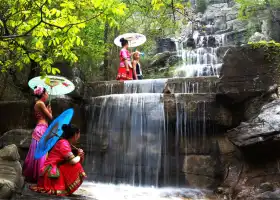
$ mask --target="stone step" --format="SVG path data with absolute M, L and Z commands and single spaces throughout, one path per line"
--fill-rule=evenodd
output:
M 88 83 L 85 88 L 85 92 L 84 99 L 87 99 L 93 97 L 108 95 L 112 94 L 135 93 L 163 93 L 164 88 L 168 88 L 171 93 L 214 93 L 216 90 L 216 83 L 219 79 L 216 77 L 194 77 L 192 78 L 181 78 L 159 79 L 148 79 L 132 81 L 123 81 L 125 82 L 117 81 L 104 81 Z

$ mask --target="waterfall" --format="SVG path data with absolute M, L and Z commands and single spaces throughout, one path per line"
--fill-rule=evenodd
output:
M 97 181 L 104 181 L 114 183 L 128 183 L 134 185 L 151 185 L 158 186 L 161 161 L 161 145 L 162 138 L 165 134 L 165 124 L 163 103 L 161 100 L 163 94 L 151 94 L 142 93 L 138 94 L 132 94 L 110 95 L 92 98 L 92 102 L 89 109 L 90 116 L 89 117 L 87 139 L 88 145 L 93 149 L 97 142 L 103 144 L 107 151 L 103 155 L 98 157 L 91 153 L 87 155 L 87 169 L 90 179 Z
M 162 93 L 163 90 L 167 79 L 146 79 L 142 80 L 138 80 L 128 81 L 124 81 L 124 93 Z
M 225 35 L 201 36 L 199 36 L 199 32 L 195 31 L 192 38 L 188 38 L 184 41 L 175 40 L 177 55 L 179 57 L 182 59 L 182 63 L 178 66 L 174 72 L 174 77 L 186 77 L 215 76 L 219 76 L 219 71 L 222 65 L 222 61 L 219 57 L 217 52 L 218 48 L 225 45 Z
M 207 139 L 207 133 L 206 135 L 207 129 L 210 133 L 211 128 L 207 121 L 207 113 L 209 105 L 209 102 L 205 101 L 197 100 L 192 100 L 190 97 L 190 100 L 186 101 L 188 97 L 184 94 L 175 94 L 176 106 L 176 130 L 175 143 L 179 148 L 177 149 L 176 156 L 178 156 L 181 151 L 185 153 L 199 154 L 207 152 L 208 147 L 206 137 Z

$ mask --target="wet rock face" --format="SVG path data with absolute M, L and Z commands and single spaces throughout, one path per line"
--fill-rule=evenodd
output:
M 14 192 L 20 192 L 22 188 L 24 183 L 24 178 L 20 175 L 22 174 L 22 170 L 21 165 L 19 161 L 20 157 L 18 153 L 17 147 L 14 145 L 9 145 L 0 150 L 0 199 L 8 199 L 12 196 Z
M 223 176 L 223 171 L 222 166 L 219 160 L 209 155 L 187 155 L 185 158 L 183 171 L 185 172 L 187 181 L 191 187 L 208 188 L 213 188 L 218 185 L 219 185 L 221 180 Z
M 157 53 L 160 53 L 165 51 L 169 51 L 171 52 L 176 51 L 176 46 L 174 41 L 171 41 L 173 40 L 169 38 L 165 38 L 163 39 L 159 39 L 157 42 Z
M 257 49 L 253 49 L 250 45 L 247 45 L 242 47 L 230 48 L 226 53 L 220 74 L 220 81 L 217 85 L 217 93 L 221 93 L 231 98 L 233 102 L 240 102 L 248 98 L 253 96 L 257 96 L 268 91 L 275 84 L 279 83 L 279 69 L 276 64 L 272 63 L 266 58 L 265 54 L 270 52 L 265 52 L 265 50 L 261 48 Z

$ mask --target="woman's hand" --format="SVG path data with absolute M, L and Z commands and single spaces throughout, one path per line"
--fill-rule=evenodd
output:
M 47 108 L 50 113 L 52 113 L 52 110 L 50 105 L 48 105 Z
M 84 151 L 82 149 L 78 149 L 78 156 L 83 157 L 84 157 Z

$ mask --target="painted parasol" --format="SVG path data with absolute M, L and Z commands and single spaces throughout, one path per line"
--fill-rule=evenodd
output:
M 43 77 L 43 78 L 39 76 L 32 79 L 28 82 L 29 87 L 34 90 L 34 87 L 39 85 L 45 88 L 50 95 L 64 95 L 69 93 L 73 91 L 75 88 L 74 84 L 69 80 L 64 77 L 60 76 L 49 76 Z
M 136 47 L 141 45 L 145 43 L 146 41 L 146 36 L 142 34 L 136 33 L 127 33 L 120 35 L 116 38 L 115 38 L 114 42 L 117 46 L 122 47 L 121 44 L 120 39 L 123 38 L 127 40 L 128 40 L 129 47 Z
M 41 138 L 35 151 L 34 159 L 39 159 L 45 155 L 55 144 L 59 139 L 61 136 L 63 132 L 62 128 L 63 124 L 69 124 L 73 116 L 74 112 L 75 111 L 72 108 L 68 109 L 58 116 L 50 125 L 46 131 Z

